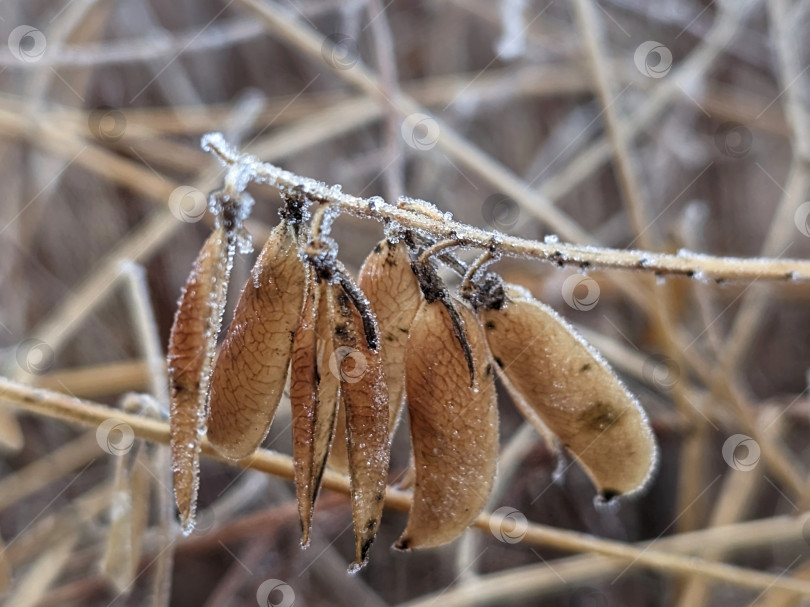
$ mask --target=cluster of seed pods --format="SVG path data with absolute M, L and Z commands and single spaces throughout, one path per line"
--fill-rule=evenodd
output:
M 450 259 L 463 268 L 464 264 L 446 253 L 447 243 L 436 243 L 423 234 L 389 232 L 364 261 L 357 284 L 336 257 L 336 245 L 328 235 L 333 209 L 328 201 L 320 201 L 309 222 L 307 196 L 300 192 L 288 195 L 280 220 L 266 243 L 243 290 L 218 356 L 215 349 L 238 225 L 228 204 L 221 204 L 217 226 L 200 251 L 180 300 L 169 343 L 172 450 L 176 500 L 184 530 L 193 528 L 201 437 L 204 433 L 220 455 L 235 460 L 250 456 L 265 438 L 287 382 L 292 410 L 293 460 L 303 546 L 309 543 L 313 509 L 326 465 L 349 474 L 355 541 L 354 571 L 363 566 L 381 521 L 390 456 L 390 439 L 404 406 L 409 415 L 413 469 L 413 498 L 407 525 L 395 547 L 402 549 L 438 546 L 458 538 L 483 510 L 495 479 L 499 441 L 495 375 L 499 375 L 522 414 L 543 436 L 551 437 L 578 461 L 606 500 L 643 488 L 655 465 L 657 447 L 643 410 L 595 350 L 552 310 L 519 287 L 505 284 L 481 262 L 470 267 L 456 297 L 440 278 L 437 261 Z M 428 212 L 404 200 L 401 205 L 415 212 Z

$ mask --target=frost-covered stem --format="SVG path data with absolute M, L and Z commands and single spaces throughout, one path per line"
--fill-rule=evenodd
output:
M 316 208 L 316 209 L 313 213 L 310 227 L 311 231 L 311 238 L 313 242 L 319 242 L 324 234 L 329 232 L 329 224 L 324 225 L 324 221 L 328 221 L 326 214 L 329 205 L 324 204 Z
M 447 219 L 442 220 L 391 205 L 376 198 L 364 198 L 343 193 L 340 187 L 327 185 L 312 179 L 295 174 L 268 163 L 262 163 L 252 157 L 239 154 L 218 135 L 207 135 L 203 141 L 204 148 L 212 152 L 227 166 L 247 164 L 256 181 L 273 186 L 285 193 L 293 195 L 296 190 L 321 200 L 332 202 L 342 210 L 358 216 L 395 222 L 403 227 L 428 233 L 437 240 L 460 240 L 469 245 L 487 249 L 497 243 L 498 252 L 504 255 L 549 261 L 561 266 L 570 265 L 584 268 L 610 268 L 651 272 L 660 275 L 681 275 L 720 283 L 732 280 L 777 280 L 810 281 L 810 261 L 791 259 L 753 259 L 711 256 L 682 250 L 676 255 L 578 245 L 559 242 L 540 242 L 488 231 Z
M 457 238 L 452 238 L 450 239 L 444 240 L 430 246 L 419 256 L 418 261 L 419 263 L 423 263 L 430 259 L 430 258 L 440 254 L 448 249 L 464 245 L 465 243 L 461 240 Z M 470 243 L 473 247 L 477 243 Z
M 462 291 L 470 288 L 474 278 L 479 271 L 488 264 L 495 260 L 496 258 L 492 250 L 487 250 L 470 265 L 462 280 L 461 287 Z

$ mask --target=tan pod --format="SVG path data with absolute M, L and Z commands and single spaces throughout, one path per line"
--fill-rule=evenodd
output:
M 501 309 L 482 310 L 481 318 L 493 358 L 533 412 L 579 462 L 591 478 L 602 496 L 606 498 L 633 492 L 644 486 L 653 471 L 656 459 L 656 446 L 647 418 L 636 399 L 631 395 L 596 351 L 588 344 L 552 309 L 528 296 L 520 288 L 508 287 L 508 300 Z M 531 423 L 535 415 L 526 415 Z
M 472 523 L 485 506 L 494 482 L 499 445 L 497 405 L 493 370 L 489 364 L 484 337 L 472 312 L 458 301 L 454 303 L 464 323 L 466 338 L 472 355 L 476 378 L 475 387 L 471 386 L 469 366 L 447 309 L 441 301 L 422 304 L 412 325 L 406 356 L 406 390 L 416 474 L 413 499 L 406 528 L 395 547 L 403 549 L 437 546 L 453 541 Z
M 169 383 L 171 450 L 175 497 L 183 530 L 189 533 L 193 528 L 199 480 L 199 459 L 201 435 L 205 432 L 205 413 L 209 382 L 217 335 L 220 326 L 230 265 L 229 258 L 232 252 L 224 230 L 220 227 L 214 230 L 204 244 L 195 261 L 180 298 L 170 334 L 167 359 Z
M 250 456 L 266 436 L 283 392 L 289 367 L 293 335 L 302 312 L 304 285 L 304 267 L 298 256 L 295 228 L 284 220 L 272 232 L 255 265 L 240 298 L 212 375 L 207 436 L 217 451 L 227 458 L 237 460 Z
M 324 390 L 325 399 L 321 399 L 321 372 L 330 372 L 318 363 L 318 324 L 321 299 L 326 297 L 325 283 L 315 279 L 315 272 L 308 268 L 308 273 L 304 307 L 300 324 L 295 333 L 291 358 L 290 397 L 292 412 L 293 444 L 293 455 L 296 491 L 302 530 L 302 546 L 308 546 L 313 510 L 333 433 L 337 404 L 336 391 Z
M 366 296 L 377 319 L 381 336 L 382 360 L 389 395 L 390 415 L 389 429 L 392 435 L 396 427 L 404 399 L 405 377 L 405 354 L 410 327 L 422 301 L 422 295 L 418 281 L 411 268 L 410 258 L 405 242 L 392 243 L 387 239 L 380 242 L 366 259 L 360 270 L 358 284 Z
M 355 560 L 349 570 L 356 571 L 367 562 L 369 548 L 378 530 L 382 515 L 390 456 L 389 425 L 389 406 L 379 346 L 379 332 L 376 326 L 369 326 L 368 309 L 362 315 L 357 304 L 357 293 L 349 290 L 348 277 L 329 286 L 329 305 L 333 315 L 333 338 L 334 350 L 329 362 L 330 371 L 340 379 L 340 407 L 345 411 L 346 427 L 345 437 L 347 448 L 355 539 Z

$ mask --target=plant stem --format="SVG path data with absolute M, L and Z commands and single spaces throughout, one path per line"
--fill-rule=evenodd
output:
M 618 558 L 627 563 L 625 570 L 635 566 L 645 566 L 679 575 L 694 575 L 757 590 L 778 588 L 810 596 L 810 582 L 786 576 L 777 576 L 726 564 L 706 562 L 701 559 L 654 550 L 654 543 L 643 547 L 634 546 L 581 533 L 530 523 L 523 541 L 566 551 L 589 552 Z M 30 412 L 93 427 L 112 417 L 129 425 L 135 437 L 165 444 L 169 441 L 169 424 L 165 422 L 133 414 L 59 393 L 34 388 L 0 377 L 0 400 Z M 260 449 L 250 457 L 240 461 L 237 465 L 258 470 L 287 479 L 293 479 L 293 464 L 290 456 Z M 323 475 L 323 487 L 345 494 L 350 494 L 349 478 L 328 469 Z M 410 507 L 411 495 L 388 487 L 385 498 L 386 506 L 406 512 Z M 473 526 L 487 531 L 502 521 L 502 517 L 485 514 L 479 516 Z M 205 438 L 202 443 L 202 455 L 222 460 Z
M 252 157 L 238 154 L 235 150 L 210 139 L 207 144 L 210 151 L 228 167 L 242 163 L 251 165 L 257 180 L 292 195 L 296 189 L 316 198 L 333 203 L 343 211 L 363 217 L 396 222 L 403 227 L 429 233 L 438 240 L 457 240 L 484 249 L 491 249 L 496 242 L 498 252 L 505 255 L 549 261 L 561 266 L 571 265 L 583 268 L 609 268 L 652 272 L 658 275 L 684 276 L 721 283 L 734 280 L 810 281 L 810 261 L 791 259 L 718 257 L 685 251 L 680 252 L 676 255 L 588 246 L 557 242 L 539 242 L 488 231 L 450 220 L 442 220 L 381 202 L 379 198 L 369 199 L 343 193 L 340 189 L 288 171 L 269 163 L 262 163 Z

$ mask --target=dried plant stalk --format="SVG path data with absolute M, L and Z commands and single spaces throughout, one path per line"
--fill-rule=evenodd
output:
M 143 535 L 147 525 L 149 511 L 151 478 L 148 467 L 146 446 L 139 440 L 138 444 L 131 457 L 123 456 L 116 459 L 116 468 L 113 487 L 110 527 L 108 531 L 106 549 L 102 562 L 102 572 L 111 581 L 117 592 L 124 594 L 131 590 L 138 573 Z
M 711 562 L 689 555 L 698 546 L 712 544 L 730 549 L 770 545 L 776 540 L 783 542 L 800 537 L 802 526 L 807 524 L 806 517 L 787 516 L 743 523 L 726 527 L 684 534 L 660 541 L 661 546 L 678 546 L 674 552 L 666 552 L 654 546 L 636 546 L 530 522 L 523 541 L 528 544 L 549 546 L 559 550 L 590 552 L 617 558 L 619 563 L 626 562 L 667 572 L 704 577 L 760 591 L 777 587 L 810 597 L 810 583 L 785 575 L 775 575 L 737 566 Z M 0 398 L 14 406 L 37 415 L 87 426 L 96 426 L 109 418 L 113 412 L 132 428 L 136 437 L 165 444 L 171 439 L 167 423 L 113 410 L 109 407 L 56 392 L 33 388 L 0 377 Z M 256 457 L 240 462 L 241 466 L 288 478 L 293 478 L 293 464 L 289 457 L 261 449 Z M 388 487 L 385 501 L 390 507 L 402 510 L 408 509 L 413 500 L 409 494 Z M 324 476 L 324 487 L 343 493 L 350 493 L 349 484 L 344 477 L 327 472 Z M 489 533 L 492 525 L 501 523 L 503 518 L 484 513 L 476 519 L 475 526 Z M 203 442 L 203 454 L 222 460 L 207 442 Z

